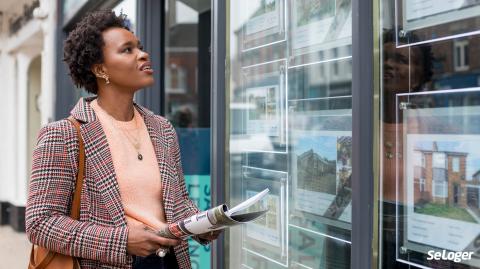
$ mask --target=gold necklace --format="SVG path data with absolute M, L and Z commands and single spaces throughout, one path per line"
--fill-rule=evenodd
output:
M 137 152 L 137 158 L 140 162 L 141 161 L 143 160 L 143 156 L 140 152 L 140 147 L 141 145 L 139 137 L 140 137 L 140 129 L 138 125 L 137 118 L 134 111 L 134 118 L 137 136 L 136 134 L 136 137 L 133 137 L 122 128 L 119 128 L 117 124 L 115 123 L 115 119 L 112 117 L 111 117 L 113 121 L 116 128 L 116 129 L 120 129 L 129 142 L 130 142 Z

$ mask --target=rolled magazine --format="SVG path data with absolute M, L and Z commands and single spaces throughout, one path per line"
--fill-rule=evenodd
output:
M 232 208 L 230 210 L 227 205 L 223 204 L 197 214 L 190 217 L 169 225 L 162 229 L 156 232 L 160 236 L 173 239 L 184 239 L 190 236 L 202 234 L 217 230 L 221 230 L 236 225 L 253 221 L 265 214 L 268 210 L 255 211 L 247 210 L 257 203 L 268 194 L 269 190 L 268 188 Z

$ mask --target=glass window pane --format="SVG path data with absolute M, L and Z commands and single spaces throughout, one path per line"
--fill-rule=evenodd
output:
M 352 123 L 351 106 L 351 1 L 321 0 L 230 0 L 228 12 L 228 62 L 227 112 L 229 116 L 227 134 L 229 162 L 228 167 L 229 204 L 234 205 L 266 188 L 270 189 L 269 195 L 262 203 L 269 210 L 265 217 L 252 224 L 230 230 L 228 268 L 350 268 L 351 224 Z
M 117 14 L 125 14 L 127 17 L 127 21 L 128 25 L 132 31 L 136 32 L 136 19 L 137 5 L 137 1 L 135 0 L 123 0 L 114 7 L 113 10 Z
M 381 119 L 380 126 L 380 176 L 381 193 L 379 233 L 380 233 L 379 268 L 460 268 L 469 269 L 480 268 L 480 212 L 478 204 L 480 181 L 475 177 L 480 169 L 480 112 L 480 94 L 479 65 L 475 64 L 474 45 L 480 43 L 479 26 L 480 2 L 458 0 L 446 1 L 424 0 L 379 0 L 380 14 L 379 36 L 380 56 L 379 74 Z
M 457 157 L 453 157 L 452 160 L 452 168 L 453 172 L 460 172 L 460 159 Z
M 165 20 L 163 41 L 165 46 L 163 82 L 164 90 L 164 105 L 162 109 L 167 117 L 174 126 L 178 136 L 186 187 L 191 200 L 197 205 L 200 210 L 206 210 L 211 208 L 210 159 L 211 140 L 210 117 L 210 47 L 211 11 L 210 0 L 185 1 L 177 0 L 166 0 L 165 5 Z M 193 268 L 210 268 L 211 264 L 210 246 L 203 246 L 189 238 L 191 263 Z

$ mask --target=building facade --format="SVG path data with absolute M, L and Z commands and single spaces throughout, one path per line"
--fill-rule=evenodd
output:
M 55 32 L 57 20 L 56 11 L 56 2 L 47 0 L 43 1 L 3 1 L 0 5 L 0 64 L 1 68 L 0 77 L 2 84 L 0 88 L 4 101 L 0 109 L 3 124 L 0 141 L 1 166 L 0 171 L 0 224 L 9 224 L 19 231 L 24 230 L 24 215 L 32 153 L 40 126 L 54 120 L 55 88 L 54 57 L 56 36 Z

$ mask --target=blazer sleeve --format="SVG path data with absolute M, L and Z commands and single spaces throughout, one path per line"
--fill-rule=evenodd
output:
M 40 130 L 37 143 L 33 153 L 32 162 L 32 169 L 26 209 L 26 232 L 30 241 L 35 244 L 56 252 L 72 256 L 95 260 L 111 264 L 125 264 L 127 260 L 126 248 L 128 233 L 128 227 L 110 227 L 97 225 L 90 222 L 73 220 L 69 217 L 71 204 L 76 178 L 76 165 L 78 153 L 73 148 L 69 154 L 65 137 L 67 130 L 75 132 L 71 123 L 65 120 L 47 125 Z M 78 143 L 78 139 L 67 143 Z

